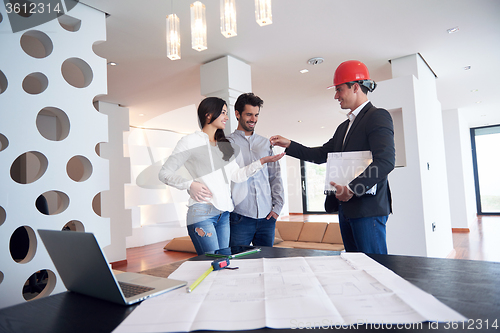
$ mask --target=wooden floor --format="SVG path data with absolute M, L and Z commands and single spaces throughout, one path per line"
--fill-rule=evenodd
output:
M 500 216 L 480 216 L 471 228 L 469 233 L 457 232 L 453 232 L 454 253 L 449 258 L 492 261 L 500 262 Z M 193 253 L 189 253 L 170 251 L 164 251 L 163 248 L 168 241 L 158 243 L 140 247 L 127 249 L 127 262 L 112 263 L 113 269 L 132 272 L 137 272 L 181 260 L 190 258 L 197 255 Z M 331 215 L 306 215 L 299 214 L 280 218 L 280 220 L 301 221 L 331 222 L 335 221 L 336 217 Z

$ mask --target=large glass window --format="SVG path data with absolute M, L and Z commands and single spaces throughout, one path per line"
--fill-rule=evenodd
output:
M 500 214 L 500 125 L 491 126 L 471 129 L 471 139 L 473 156 L 476 192 L 478 214 Z
M 325 213 L 324 206 L 325 197 L 324 192 L 325 181 L 326 163 L 320 165 L 308 162 L 301 161 L 302 188 L 303 208 L 303 214 L 320 213 Z

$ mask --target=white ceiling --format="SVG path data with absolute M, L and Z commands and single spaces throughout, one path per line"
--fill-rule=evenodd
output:
M 231 55 L 251 65 L 253 92 L 265 100 L 256 132 L 265 135 L 281 134 L 308 145 L 318 145 L 328 140 L 339 123 L 345 119 L 331 90 L 325 88 L 332 84 L 333 71 L 343 61 L 351 59 L 361 60 L 367 65 L 374 81 L 391 79 L 390 60 L 419 52 L 435 73 L 438 97 L 444 110 L 459 108 L 476 119 L 476 123 L 487 124 L 497 121 L 500 108 L 500 99 L 497 92 L 500 79 L 500 0 L 366 0 L 348 1 L 326 0 L 272 0 L 273 24 L 261 27 L 255 22 L 254 0 L 236 0 L 238 35 L 227 39 L 221 35 L 219 25 L 219 0 L 205 0 L 208 31 L 208 50 L 200 52 L 191 49 L 189 5 L 195 0 L 83 0 L 82 2 L 109 14 L 107 21 L 107 41 L 94 45 L 94 52 L 110 61 L 117 62 L 118 66 L 108 66 L 108 94 L 97 99 L 129 107 L 130 113 L 130 124 L 134 126 L 165 127 L 165 123 L 155 122 L 163 113 L 175 111 L 174 131 L 190 132 L 197 127 L 194 110 L 203 97 L 200 93 L 199 72 L 200 65 L 225 55 Z M 171 61 L 166 57 L 165 28 L 165 16 L 173 12 L 180 17 L 182 60 Z M 324 64 L 314 66 L 308 65 L 307 60 L 313 57 L 324 57 Z M 459 32 L 448 34 L 447 29 L 459 26 Z M 309 69 L 309 73 L 299 74 L 300 69 Z

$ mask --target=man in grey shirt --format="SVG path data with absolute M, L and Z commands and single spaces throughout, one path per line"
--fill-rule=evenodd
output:
M 241 183 L 232 183 L 232 196 L 235 209 L 230 214 L 230 246 L 240 245 L 273 246 L 276 220 L 281 212 L 284 200 L 284 192 L 280 172 L 279 162 L 267 163 L 263 168 L 245 182 Z M 254 133 L 263 100 L 252 93 L 247 93 L 239 96 L 235 104 L 235 112 L 238 123 L 237 129 L 227 137 L 231 142 L 237 144 L 240 148 L 244 163 L 241 167 L 265 156 L 274 155 L 268 139 Z

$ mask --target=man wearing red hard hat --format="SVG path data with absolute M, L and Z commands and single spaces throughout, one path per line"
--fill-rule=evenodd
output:
M 395 157 L 394 135 L 392 118 L 387 110 L 375 107 L 368 99 L 367 94 L 376 88 L 376 83 L 370 79 L 368 69 L 362 62 L 355 60 L 349 60 L 340 64 L 335 72 L 332 87 L 335 87 L 335 99 L 339 101 L 341 108 L 350 110 L 347 115 L 348 119 L 338 126 L 333 137 L 320 147 L 309 148 L 278 135 L 270 138 L 271 144 L 287 148 L 285 154 L 307 161 L 319 164 L 327 162 L 328 153 L 335 152 L 370 151 L 372 155 L 372 162 L 363 172 L 346 186 L 342 186 L 331 182 L 336 190 L 335 195 L 328 195 L 325 204 L 325 210 L 330 213 L 338 212 L 340 227 L 346 252 L 357 252 L 387 254 L 386 233 L 386 223 L 389 215 L 392 211 L 392 203 L 390 190 L 387 179 L 388 174 L 394 169 Z

